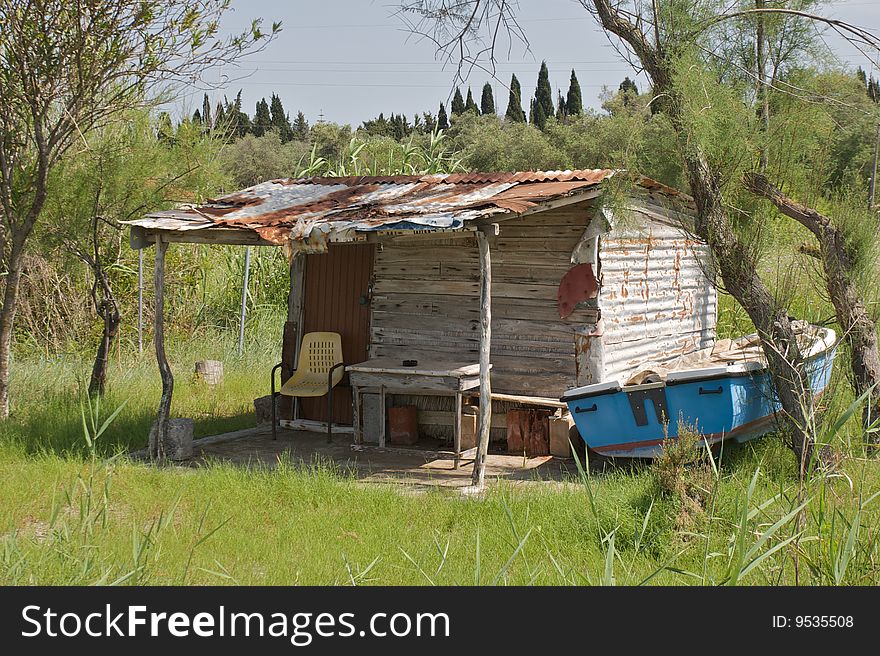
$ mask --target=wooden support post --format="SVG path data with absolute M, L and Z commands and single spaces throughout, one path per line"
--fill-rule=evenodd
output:
M 294 252 L 289 268 L 290 278 L 287 319 L 283 333 L 282 356 L 281 360 L 282 364 L 281 374 L 283 382 L 288 380 L 298 365 L 297 361 L 302 335 L 303 291 L 305 255 L 300 252 Z M 281 396 L 278 400 L 278 408 L 279 416 L 284 419 L 297 419 L 298 397 Z
M 488 448 L 491 420 L 490 352 L 491 344 L 491 266 L 489 240 L 485 232 L 481 230 L 476 233 L 479 251 L 480 275 L 480 343 L 479 358 L 480 398 L 478 432 L 479 436 L 471 483 L 478 488 L 483 487 L 485 474 L 485 462 Z M 492 227 L 497 231 L 497 225 Z
M 386 444 L 386 400 L 385 389 L 384 385 L 379 385 L 379 447 L 385 448 Z
M 168 244 L 157 234 L 154 276 L 155 305 L 154 318 L 154 343 L 158 365 L 162 382 L 162 394 L 156 420 L 155 443 L 151 455 L 161 462 L 165 458 L 164 447 L 165 437 L 167 431 L 173 392 L 173 375 L 165 351 L 164 328 L 164 280 L 165 256 Z
M 456 391 L 455 396 L 455 401 L 454 448 L 455 453 L 454 460 L 454 469 L 458 469 L 460 464 L 461 453 L 462 419 L 462 407 L 463 395 L 461 391 Z
M 357 386 L 352 385 L 351 391 L 353 402 L 353 431 L 354 429 L 353 440 L 353 444 L 363 444 L 363 435 L 361 427 L 361 420 L 360 416 L 361 412 L 361 404 L 360 391 Z

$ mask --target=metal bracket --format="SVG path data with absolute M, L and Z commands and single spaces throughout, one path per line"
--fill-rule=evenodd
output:
M 648 422 L 647 414 L 645 406 L 645 401 L 650 400 L 653 404 L 656 415 L 661 422 L 666 422 L 669 418 L 665 393 L 665 386 L 659 385 L 660 386 L 645 388 L 629 392 L 626 392 L 631 408 L 637 426 L 646 426 Z

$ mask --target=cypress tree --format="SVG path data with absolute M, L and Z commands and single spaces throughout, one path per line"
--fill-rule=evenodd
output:
M 206 92 L 203 99 L 202 113 L 202 119 L 207 129 L 212 129 L 214 126 L 212 119 L 211 103 Z
M 282 143 L 286 143 L 292 139 L 292 131 L 288 115 L 285 112 L 280 97 L 273 93 L 270 102 L 270 111 L 272 127 L 278 131 Z
M 451 105 L 452 114 L 454 116 L 462 114 L 465 110 L 465 103 L 459 88 L 456 88 Z
M 552 91 L 549 80 L 549 72 L 545 61 L 542 62 L 539 72 L 535 97 L 536 102 L 540 104 L 545 121 L 549 117 L 553 116 L 555 113 L 552 96 Z
M 547 120 L 547 116 L 544 112 L 543 104 L 536 98 L 532 101 L 531 112 L 531 123 L 541 130 L 545 129 Z
M 247 113 L 242 111 L 241 89 L 237 95 L 234 103 L 226 111 L 228 116 L 231 112 L 233 117 L 231 121 L 234 130 L 233 134 L 238 137 L 242 137 L 253 131 L 250 118 Z
M 867 84 L 867 94 L 870 99 L 876 103 L 880 103 L 880 83 L 872 76 L 869 77 Z
M 223 104 L 218 101 L 214 113 L 214 128 L 220 132 L 225 136 L 228 136 L 229 132 Z
M 557 121 L 562 122 L 567 118 L 567 114 L 566 103 L 561 93 L 561 90 L 557 90 L 557 106 L 556 117 Z
M 474 113 L 479 116 L 480 112 L 473 98 L 472 92 L 470 88 L 468 88 L 467 99 L 465 105 L 465 111 Z
M 293 138 L 299 141 L 307 141 L 309 134 L 309 125 L 302 111 L 299 110 L 292 124 L 292 130 Z
M 632 104 L 633 100 L 638 94 L 638 89 L 635 83 L 627 76 L 618 88 L 622 96 L 623 105 L 626 107 Z M 658 105 L 652 105 L 652 113 L 654 108 Z
M 173 144 L 175 136 L 175 132 L 170 115 L 167 111 L 164 111 L 159 114 L 157 130 L 157 139 L 161 142 L 168 144 Z
M 271 116 L 269 106 L 264 97 L 256 104 L 256 110 L 253 121 L 253 134 L 258 137 L 263 136 L 267 130 L 271 128 L 272 126 Z
M 525 114 L 522 108 L 521 93 L 520 84 L 514 73 L 511 79 L 508 104 L 505 116 L 509 121 L 521 123 L 525 122 Z
M 482 88 L 481 103 L 480 107 L 482 115 L 495 115 L 496 113 L 492 87 L 490 83 L 486 82 Z
M 200 110 L 196 109 L 192 117 L 192 122 L 195 124 L 201 124 L 202 122 L 202 118 Z
M 437 125 L 439 129 L 443 130 L 447 130 L 449 127 L 449 123 L 447 114 L 443 103 L 441 101 L 439 109 L 437 120 Z
M 582 114 L 583 108 L 581 89 L 576 74 L 572 68 L 569 88 L 566 101 L 566 114 L 570 116 L 576 116 Z

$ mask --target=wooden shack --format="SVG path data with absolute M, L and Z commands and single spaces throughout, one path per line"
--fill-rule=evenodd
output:
M 286 372 L 294 367 L 298 341 L 304 333 L 319 330 L 340 332 L 346 365 L 361 365 L 365 376 L 371 363 L 427 363 L 444 372 L 470 367 L 464 375 L 484 379 L 461 394 L 423 394 L 417 384 L 382 395 L 382 403 L 411 403 L 420 408 L 419 421 L 426 432 L 440 436 L 455 432 L 455 421 L 447 421 L 470 396 L 482 393 L 480 431 L 503 437 L 504 425 L 496 416 L 514 407 L 550 407 L 567 388 L 624 376 L 645 359 L 662 360 L 712 345 L 715 335 L 716 301 L 709 252 L 688 230 L 694 215 L 690 197 L 646 178 L 614 180 L 613 195 L 608 188 L 616 172 L 610 170 L 302 179 L 267 182 L 198 207 L 159 212 L 132 223 L 132 245 L 138 249 L 154 243 L 183 242 L 283 246 L 291 260 L 291 290 L 283 353 Z M 362 427 L 378 413 L 376 398 L 356 399 L 346 386 L 335 397 L 334 422 Z M 301 418 L 326 421 L 322 402 L 302 402 Z

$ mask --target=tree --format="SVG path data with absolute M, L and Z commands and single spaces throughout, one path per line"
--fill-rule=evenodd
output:
M 286 143 L 292 139 L 292 130 L 289 118 L 283 107 L 282 101 L 279 96 L 273 93 L 271 97 L 270 106 L 270 121 L 271 125 L 278 133 L 282 143 Z
M 566 114 L 570 116 L 580 116 L 583 112 L 583 104 L 581 90 L 574 68 L 572 68 L 569 87 L 566 100 Z
M 273 127 L 269 105 L 264 98 L 257 102 L 252 128 L 253 134 L 258 137 L 262 136 Z
M 223 102 L 218 102 L 214 111 L 214 129 L 219 131 L 221 135 L 226 135 L 228 126 L 227 125 L 227 118 Z
M 127 274 L 123 254 L 127 247 L 122 222 L 167 207 L 175 198 L 217 183 L 216 157 L 220 142 L 193 125 L 173 145 L 156 138 L 157 126 L 152 123 L 148 112 L 140 110 L 131 112 L 94 132 L 89 149 L 77 157 L 64 159 L 50 177 L 50 196 L 45 209 L 49 239 L 59 244 L 87 267 L 92 278 L 90 294 L 95 312 L 102 322 L 101 338 L 98 343 L 88 389 L 90 395 L 102 395 L 106 387 L 109 357 L 118 338 L 121 316 L 114 283 Z
M 308 140 L 309 132 L 309 125 L 302 111 L 298 111 L 296 116 L 292 124 L 292 135 L 295 140 L 306 142 Z
M 505 115 L 505 119 L 518 123 L 525 123 L 525 114 L 522 108 L 521 91 L 521 87 L 514 73 L 511 78 L 508 103 Z
M 496 111 L 493 94 L 493 90 L 490 83 L 486 82 L 482 89 L 480 109 L 482 115 L 495 115 Z
M 480 114 L 479 108 L 477 106 L 473 98 L 472 92 L 470 88 L 468 88 L 467 97 L 465 104 L 465 111 L 478 115 Z
M 535 99 L 541 110 L 540 114 L 543 115 L 544 119 L 554 116 L 555 110 L 553 105 L 552 90 L 550 85 L 548 68 L 546 62 L 542 61 L 538 76 L 537 85 L 535 93 Z
M 566 102 L 561 92 L 561 90 L 557 90 L 557 103 L 556 118 L 560 123 L 564 122 L 567 117 Z
M 740 231 L 741 217 L 732 215 L 725 182 L 733 167 L 741 166 L 742 159 L 719 156 L 734 146 L 738 155 L 747 151 L 746 137 L 754 136 L 742 121 L 743 97 L 732 98 L 735 91 L 718 82 L 720 70 L 714 62 L 714 48 L 701 49 L 718 34 L 718 26 L 775 14 L 828 23 L 862 47 L 880 52 L 880 39 L 866 30 L 838 21 L 783 8 L 703 11 L 709 7 L 680 2 L 621 2 L 617 0 L 583 0 L 583 5 L 595 16 L 605 31 L 620 40 L 624 49 L 638 61 L 652 83 L 652 111 L 662 113 L 677 137 L 679 153 L 696 209 L 695 233 L 709 245 L 725 288 L 745 310 L 757 330 L 776 393 L 787 423 L 801 478 L 816 461 L 824 461 L 830 454 L 826 448 L 817 448 L 813 417 L 814 406 L 800 348 L 786 304 L 776 297 L 762 278 L 753 246 L 754 235 Z M 408 3 L 409 11 L 420 11 L 423 18 L 435 21 L 437 40 L 448 57 L 454 52 L 469 52 L 468 45 L 476 39 L 492 57 L 495 42 L 492 24 L 513 25 L 514 34 L 519 34 L 513 7 L 502 0 L 469 0 L 452 15 L 436 12 L 443 0 Z M 725 130 L 731 142 L 722 144 L 712 138 L 720 132 L 705 115 L 713 107 L 706 97 L 710 92 L 720 100 L 722 94 L 732 94 L 722 119 L 736 118 L 738 130 Z M 487 435 L 482 435 L 474 472 L 474 484 L 482 483 L 482 463 Z
M 548 117 L 545 113 L 544 106 L 537 98 L 534 98 L 531 103 L 529 120 L 532 125 L 543 131 L 545 129 Z
M 157 129 L 157 139 L 165 143 L 170 144 L 174 142 L 175 137 L 174 128 L 170 114 L 166 111 L 159 113 Z
M 225 97 L 222 114 L 224 118 L 224 124 L 223 132 L 226 138 L 240 138 L 251 132 L 253 128 L 250 118 L 247 113 L 242 111 L 241 90 L 237 94 L 235 100 L 231 104 Z M 216 113 L 219 116 L 221 112 Z
M 627 76 L 621 83 L 619 86 L 619 91 L 621 95 L 622 102 L 624 107 L 631 106 L 638 95 L 638 86 Z
M 389 136 L 391 132 L 390 121 L 384 117 L 384 113 L 380 113 L 377 118 L 362 122 L 361 129 L 371 135 L 378 136 Z
M 438 119 L 430 112 L 423 112 L 421 125 L 419 129 L 422 133 L 430 135 L 434 133 L 438 128 Z
M 463 114 L 465 110 L 465 103 L 459 88 L 456 88 L 451 104 L 451 108 L 453 116 L 457 116 Z
M 231 60 L 267 37 L 257 20 L 246 34 L 220 37 L 219 22 L 230 4 L 221 0 L 82 0 L 74 3 L 66 0 L 0 0 L 0 107 L 0 205 L 4 230 L 0 243 L 7 270 L 0 321 L 0 416 L 8 417 L 10 353 L 23 263 L 29 237 L 41 218 L 48 195 L 48 183 L 54 169 L 71 149 L 87 141 L 92 131 L 124 112 L 152 100 L 144 91 L 166 86 L 168 82 L 198 77 L 207 67 Z M 164 429 L 165 414 L 159 422 Z
M 449 129 L 449 123 L 446 111 L 443 103 L 441 101 L 439 108 L 437 119 L 437 125 L 440 130 L 445 130 Z
M 744 178 L 744 184 L 749 191 L 771 202 L 783 214 L 797 221 L 812 233 L 819 245 L 819 258 L 822 262 L 827 291 L 843 333 L 842 338 L 849 346 L 850 362 L 856 394 L 868 398 L 863 415 L 863 427 L 867 431 L 880 417 L 880 350 L 875 322 L 868 310 L 857 284 L 858 241 L 839 227 L 838 223 L 814 209 L 803 205 L 785 195 L 762 174 L 749 172 Z M 869 440 L 876 444 L 878 440 L 875 434 L 865 432 Z
M 207 93 L 205 93 L 203 99 L 203 103 L 201 112 L 202 120 L 205 126 L 206 130 L 210 130 L 214 128 L 214 123 L 212 116 L 211 104 Z
M 407 119 L 403 114 L 398 115 L 392 114 L 389 121 L 390 136 L 398 141 L 400 141 L 411 134 L 412 128 Z

